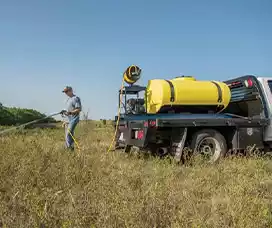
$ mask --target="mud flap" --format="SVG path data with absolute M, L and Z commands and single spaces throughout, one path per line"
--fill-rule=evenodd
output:
M 180 162 L 182 159 L 183 151 L 185 143 L 185 142 L 187 135 L 187 128 L 183 128 L 179 133 L 177 136 L 176 135 L 172 142 L 172 147 L 176 148 L 175 149 L 174 154 L 174 159 L 178 162 Z

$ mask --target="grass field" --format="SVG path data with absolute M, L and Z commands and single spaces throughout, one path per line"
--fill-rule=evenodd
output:
M 19 134 L 17 133 L 0 138 L 1 147 L 0 166 L 0 227 L 60 227 L 137 227 L 141 228 L 150 227 L 246 227 L 272 227 L 272 163 L 269 159 L 255 158 L 228 158 L 216 165 L 206 165 L 202 163 L 198 163 L 193 166 L 177 166 L 166 161 L 153 158 L 145 158 L 134 155 L 128 155 L 118 152 L 106 152 L 113 133 L 111 128 L 97 128 L 92 124 L 81 124 L 76 132 L 76 136 L 82 148 L 81 152 L 69 153 L 63 149 L 63 129 L 29 130 Z

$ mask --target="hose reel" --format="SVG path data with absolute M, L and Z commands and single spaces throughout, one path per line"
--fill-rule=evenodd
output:
M 141 75 L 141 70 L 138 66 L 134 65 L 130 65 L 132 66 L 129 66 L 126 70 L 123 75 L 123 79 L 127 84 L 132 85 L 138 81 L 140 79 Z

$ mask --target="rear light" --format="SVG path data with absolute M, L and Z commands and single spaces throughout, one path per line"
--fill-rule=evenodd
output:
M 144 123 L 144 127 L 156 127 L 156 121 L 155 120 L 151 120 L 149 121 L 145 121 Z
M 144 131 L 143 130 L 139 130 L 137 133 L 137 139 L 143 139 L 144 135 Z
M 144 123 L 144 127 L 148 127 L 148 121 L 145 121 Z
M 250 79 L 248 79 L 244 81 L 245 86 L 248 88 L 252 87 L 253 85 L 253 81 Z
M 156 125 L 156 121 L 155 120 L 151 120 L 149 123 L 149 124 L 151 127 L 155 127 Z

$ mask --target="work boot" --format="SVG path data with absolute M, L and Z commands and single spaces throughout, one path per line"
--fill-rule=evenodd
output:
M 69 147 L 68 150 L 72 152 L 74 151 L 74 147 Z
M 74 147 L 72 146 L 68 147 L 66 144 L 65 149 L 68 151 L 73 152 L 74 151 Z

